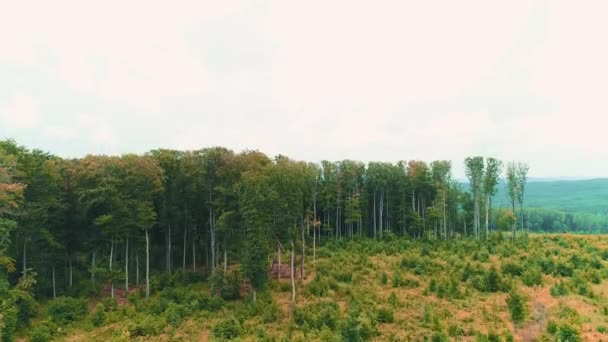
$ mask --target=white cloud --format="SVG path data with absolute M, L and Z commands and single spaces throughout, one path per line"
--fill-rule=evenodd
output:
M 19 93 L 12 98 L 12 101 L 3 106 L 0 106 L 0 117 L 5 125 L 18 129 L 30 129 L 35 128 L 40 124 L 41 116 L 38 105 L 32 97 Z
M 0 80 L 0 93 L 17 88 L 30 95 L 1 102 L 3 124 L 7 124 L 6 109 L 27 114 L 12 117 L 9 132 L 18 139 L 54 146 L 51 141 L 79 142 L 80 150 L 101 153 L 137 151 L 158 147 L 195 148 L 218 144 L 233 148 L 257 148 L 270 154 L 281 153 L 308 160 L 351 158 L 363 160 L 452 159 L 458 174 L 465 156 L 479 154 L 530 161 L 533 175 L 608 175 L 608 153 L 602 141 L 608 108 L 604 95 L 608 80 L 608 48 L 602 43 L 608 24 L 604 17 L 608 4 L 599 0 L 579 4 L 564 0 L 510 1 L 384 1 L 376 3 L 345 1 L 186 1 L 175 3 L 148 1 L 109 1 L 94 3 L 64 0 L 44 3 L 26 1 L 13 2 L 0 12 L 0 68 L 15 73 Z M 24 133 L 18 127 L 37 128 Z

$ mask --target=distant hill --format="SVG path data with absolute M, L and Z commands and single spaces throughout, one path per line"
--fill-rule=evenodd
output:
M 599 214 L 608 214 L 608 178 L 600 179 L 572 180 L 562 180 L 554 181 L 547 179 L 533 179 L 528 182 L 526 189 L 526 194 L 525 203 L 526 207 L 546 208 L 551 209 L 561 210 L 569 212 L 579 212 Z M 504 183 L 501 183 L 497 194 L 494 198 L 493 208 L 506 207 L 510 206 Z

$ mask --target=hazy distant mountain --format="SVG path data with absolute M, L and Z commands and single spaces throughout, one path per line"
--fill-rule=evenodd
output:
M 574 212 L 578 212 L 599 213 L 608 214 L 608 178 L 592 179 L 578 179 L 562 177 L 560 178 L 534 178 L 529 180 L 526 189 L 525 205 L 529 207 L 548 208 Z M 493 203 L 493 207 L 506 207 L 510 206 L 503 181 L 499 186 L 498 192 L 494 198 Z

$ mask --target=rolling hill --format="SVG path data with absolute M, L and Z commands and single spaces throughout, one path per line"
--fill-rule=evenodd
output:
M 527 185 L 525 203 L 526 207 L 531 207 L 553 209 L 569 212 L 575 212 L 601 214 L 608 214 L 608 178 L 600 179 L 545 181 L 531 180 Z M 500 183 L 498 192 L 494 198 L 494 207 L 506 207 L 510 206 L 506 190 L 505 183 Z

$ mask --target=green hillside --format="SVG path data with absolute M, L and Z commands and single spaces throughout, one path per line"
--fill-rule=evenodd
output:
M 608 179 L 592 179 L 590 180 L 541 181 L 532 181 L 527 184 L 526 191 L 526 206 L 531 207 L 553 209 L 571 212 L 578 212 L 602 214 L 608 214 Z M 498 192 L 494 199 L 495 207 L 505 207 L 509 206 L 509 201 L 506 193 L 504 183 L 499 188 Z

